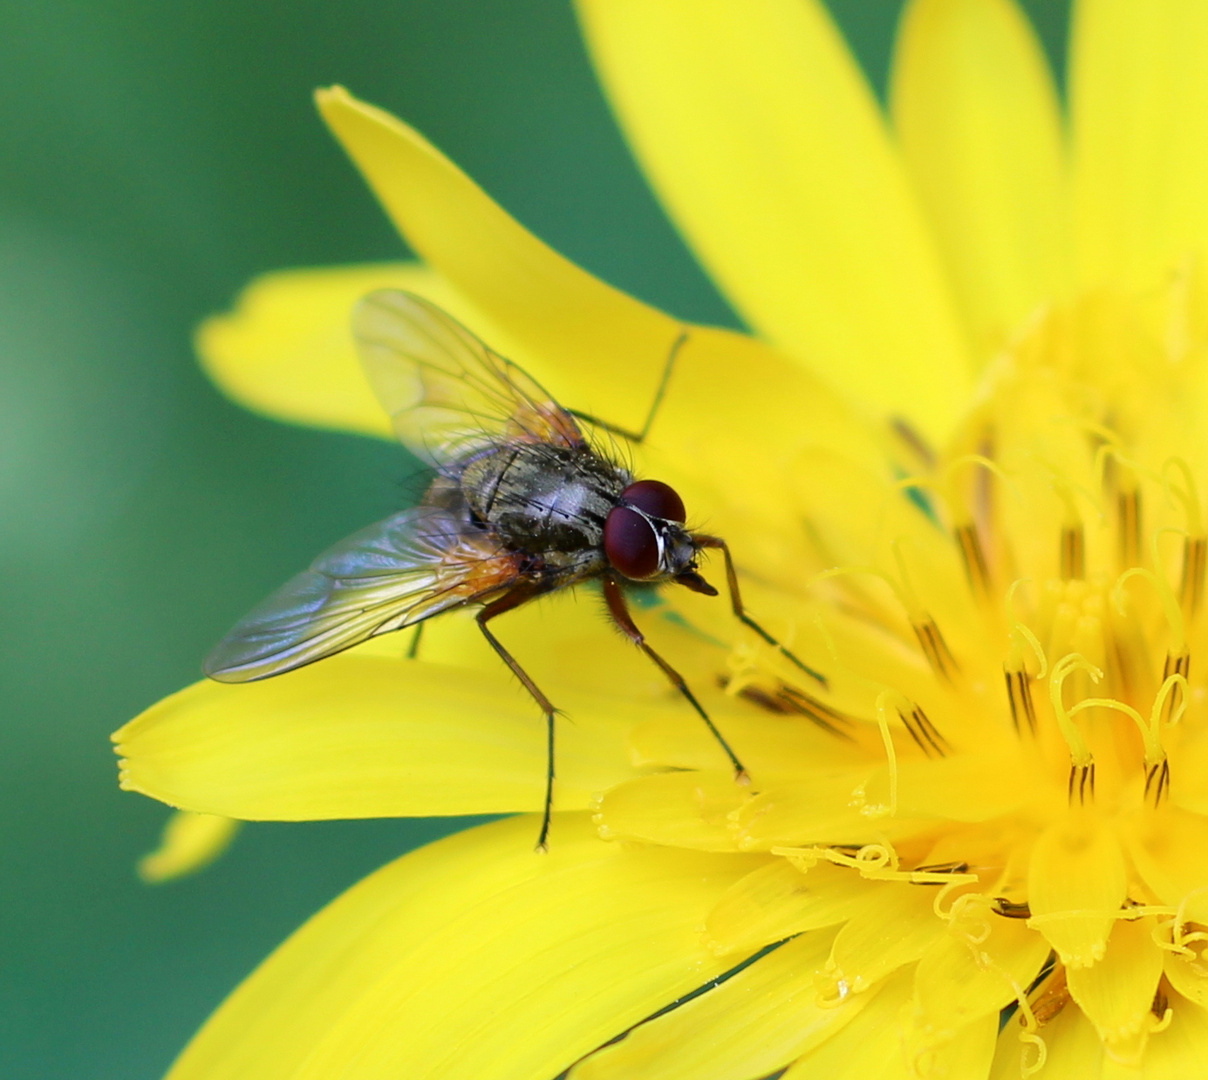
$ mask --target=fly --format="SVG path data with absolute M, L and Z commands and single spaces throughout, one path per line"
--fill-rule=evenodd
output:
M 580 422 L 640 444 L 651 426 L 684 334 L 670 352 L 660 388 L 641 432 L 630 432 L 559 405 L 538 383 L 435 305 L 405 291 L 381 290 L 360 301 L 352 322 L 364 368 L 402 443 L 436 470 L 421 503 L 356 533 L 325 553 L 248 615 L 219 644 L 204 662 L 205 675 L 222 682 L 247 682 L 275 676 L 348 649 L 377 635 L 410 627 L 448 610 L 475 605 L 481 633 L 542 710 L 547 724 L 547 762 L 544 809 L 537 849 L 546 851 L 553 803 L 555 707 L 487 624 L 536 597 L 591 580 L 599 581 L 610 617 L 625 636 L 652 660 L 699 715 L 733 766 L 737 780 L 745 780 L 744 766 L 685 681 L 648 643 L 630 615 L 624 587 L 630 583 L 673 583 L 712 597 L 718 593 L 697 571 L 701 551 L 722 551 L 729 595 L 735 617 L 817 680 L 825 682 L 745 613 L 731 552 L 722 538 L 689 531 L 683 499 L 667 483 L 637 477 L 586 439 Z

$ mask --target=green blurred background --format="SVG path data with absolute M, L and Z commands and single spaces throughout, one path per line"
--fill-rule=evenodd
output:
M 227 306 L 247 278 L 268 268 L 397 258 L 401 244 L 312 111 L 311 89 L 334 81 L 412 121 L 539 235 L 594 272 L 687 319 L 734 321 L 682 247 L 638 177 L 594 83 L 568 5 L 560 0 L 366 0 L 277 3 L 237 0 L 9 0 L 0 9 L 0 732 L 5 778 L 0 788 L 0 1076 L 7 1078 L 157 1078 L 192 1032 L 249 970 L 307 916 L 386 859 L 465 824 L 455 820 L 250 825 L 222 860 L 198 876 L 155 888 L 136 880 L 134 861 L 156 843 L 166 809 L 117 789 L 108 733 L 159 697 L 197 678 L 199 658 L 241 613 L 335 539 L 406 504 L 414 466 L 400 449 L 353 437 L 295 429 L 251 416 L 226 402 L 199 374 L 190 351 L 191 330 L 201 316 Z M 831 4 L 873 81 L 883 90 L 897 1 L 837 0 Z M 1054 59 L 1064 50 L 1065 4 L 1042 0 L 1029 5 Z

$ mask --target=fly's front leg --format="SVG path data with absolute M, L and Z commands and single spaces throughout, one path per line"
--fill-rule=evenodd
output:
M 734 767 L 736 781 L 747 782 L 747 773 L 733 750 L 680 675 L 657 653 L 649 645 L 631 617 L 620 584 L 612 575 L 605 575 L 602 582 L 604 596 L 610 613 L 615 623 L 630 640 L 636 645 L 657 665 L 697 712 Z
M 747 614 L 742 603 L 737 574 L 729 547 L 721 537 L 694 535 L 693 540 L 701 549 L 720 549 L 724 556 L 728 589 L 734 614 L 745 625 L 754 631 L 766 642 L 775 647 L 789 660 L 824 687 L 828 685 L 826 677 L 807 665 L 765 630 Z
M 492 619 L 519 606 L 536 594 L 528 589 L 520 588 L 488 604 L 477 613 L 476 620 L 482 632 L 495 651 L 519 680 L 544 713 L 547 723 L 547 773 L 542 823 L 536 850 L 543 853 L 548 851 L 548 837 L 551 821 L 554 772 L 555 732 L 554 728 L 555 716 L 558 711 L 526 672 L 486 625 Z
M 671 346 L 658 387 L 642 428 L 636 432 L 599 419 L 590 414 L 575 410 L 568 410 L 573 416 L 582 419 L 603 430 L 638 444 L 642 443 L 648 434 L 663 400 L 677 356 L 688 339 L 688 332 L 684 329 Z

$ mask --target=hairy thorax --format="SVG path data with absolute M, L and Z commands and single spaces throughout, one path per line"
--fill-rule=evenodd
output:
M 509 547 L 555 562 L 578 562 L 591 553 L 602 553 L 604 522 L 631 478 L 627 471 L 606 461 L 594 453 L 537 443 L 508 443 L 471 460 L 461 473 L 461 489 L 474 516 L 495 530 Z

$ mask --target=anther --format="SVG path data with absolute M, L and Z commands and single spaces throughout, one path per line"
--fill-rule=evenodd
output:
M 805 717 L 829 733 L 844 739 L 852 739 L 851 734 L 841 728 L 853 726 L 854 722 L 852 718 L 834 709 L 810 695 L 793 687 L 782 685 L 772 692 L 754 685 L 747 685 L 737 691 L 737 696 L 758 706 L 769 712 L 780 715 L 799 715 Z M 727 685 L 724 677 L 718 680 L 723 688 Z
M 1196 613 L 1201 605 L 1204 586 L 1206 557 L 1208 557 L 1208 537 L 1200 536 L 1188 536 L 1184 542 L 1183 563 L 1179 597 L 1181 607 L 1186 615 L 1190 617 Z
M 1026 670 L 1012 671 L 1004 665 L 1004 673 L 1012 720 L 1016 733 L 1020 735 L 1025 725 L 1032 735 L 1037 734 L 1037 719 L 1031 692 L 1031 677 Z
M 832 708 L 811 695 L 790 686 L 785 686 L 780 689 L 779 698 L 788 706 L 788 710 L 804 716 L 823 729 L 842 738 L 850 739 L 853 737 L 846 731 L 842 730 L 842 726 L 851 727 L 854 723 L 852 718 Z
M 1190 663 L 1190 651 L 1184 651 L 1177 654 L 1167 653 L 1164 664 L 1163 675 L 1163 683 L 1173 675 L 1181 675 L 1185 681 L 1189 679 Z M 1162 716 L 1162 723 L 1171 724 L 1183 705 L 1183 697 L 1182 686 L 1176 682 L 1172 687 L 1163 705 Z
M 1007 918 L 1024 920 L 1031 918 L 1031 912 L 1029 904 L 1025 901 L 1012 901 L 1004 897 L 995 897 L 992 904 L 992 909 L 995 913 Z
M 976 596 L 983 599 L 989 595 L 990 587 L 989 573 L 984 551 L 975 524 L 969 523 L 956 526 L 954 533 L 964 564 L 970 587 Z
M 946 681 L 951 682 L 957 670 L 957 665 L 937 625 L 930 616 L 924 615 L 920 621 L 912 624 L 913 628 L 922 650 L 934 672 Z
M 916 743 L 927 757 L 945 757 L 951 750 L 951 746 L 935 727 L 921 707 L 915 704 L 910 707 L 909 715 L 899 707 L 897 712 L 903 724 Z
M 1137 487 L 1117 492 L 1117 527 L 1119 546 L 1119 556 L 1121 571 L 1138 565 L 1140 559 L 1141 527 L 1140 492 Z
M 1169 790 L 1170 778 L 1170 772 L 1168 760 L 1164 758 L 1159 762 L 1155 763 L 1147 768 L 1146 773 L 1144 796 L 1145 800 L 1151 803 L 1156 810 L 1161 806 Z
M 1087 805 L 1088 800 L 1094 802 L 1095 786 L 1095 763 L 1091 761 L 1086 764 L 1071 764 L 1068 781 L 1067 790 L 1069 804 Z
M 1085 544 L 1083 527 L 1080 523 L 1076 525 L 1069 525 L 1062 528 L 1060 548 L 1060 572 L 1063 580 L 1080 580 L 1085 578 Z

